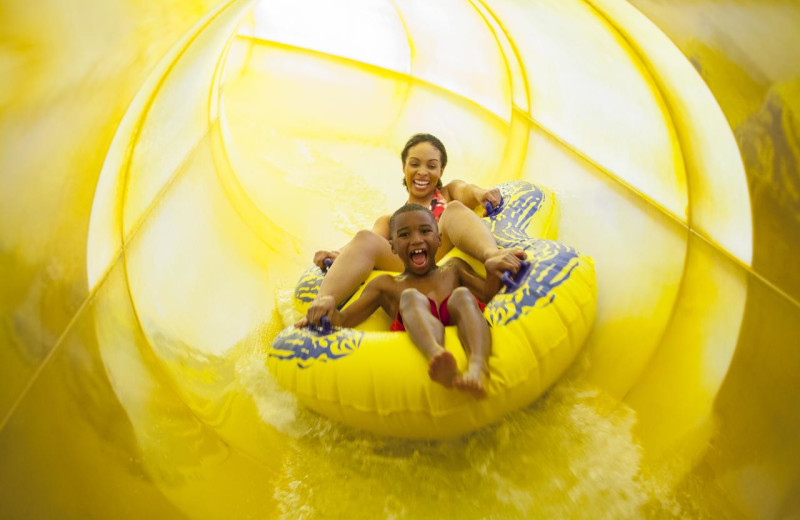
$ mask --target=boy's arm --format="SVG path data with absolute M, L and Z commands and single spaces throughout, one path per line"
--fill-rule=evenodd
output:
M 336 308 L 336 302 L 332 296 L 320 296 L 313 301 L 305 316 L 294 324 L 294 326 L 300 328 L 308 326 L 310 324 L 317 325 L 324 316 L 328 316 L 331 321 L 338 312 Z
M 454 258 L 458 265 L 460 283 L 466 287 L 484 303 L 488 303 L 504 286 L 500 278 L 491 273 L 509 271 L 516 273 L 519 269 L 521 265 L 521 255 L 524 259 L 524 252 L 517 250 L 508 250 L 503 253 L 490 258 L 486 263 L 487 277 L 485 280 L 479 277 L 467 262 L 458 258 Z
M 504 286 L 501 279 L 496 275 L 491 273 L 504 273 L 506 270 L 516 274 L 522 266 L 523 260 L 527 257 L 527 253 L 521 249 L 505 249 L 498 254 L 488 259 L 484 264 L 488 273 L 484 290 L 487 295 L 486 302 L 499 292 Z
M 341 312 L 337 311 L 332 320 L 332 325 L 351 328 L 360 324 L 364 321 L 381 306 L 381 301 L 388 283 L 392 282 L 391 276 L 387 275 L 381 275 L 370 282 L 364 289 L 358 299 Z
M 381 299 L 386 282 L 391 280 L 390 275 L 382 275 L 371 281 L 364 289 L 358 299 L 341 312 L 337 310 L 332 296 L 324 296 L 315 300 L 314 310 L 310 309 L 308 315 L 295 323 L 295 327 L 301 328 L 313 324 L 317 324 L 323 316 L 328 316 L 332 326 L 346 327 L 351 328 L 357 326 L 369 317 L 381 305 Z
M 458 272 L 459 280 L 459 284 L 467 288 L 483 303 L 488 303 L 492 298 L 502 287 L 502 282 L 495 276 L 488 274 L 485 280 L 479 276 L 467 262 L 459 258 L 454 258 L 449 261 L 454 263 Z

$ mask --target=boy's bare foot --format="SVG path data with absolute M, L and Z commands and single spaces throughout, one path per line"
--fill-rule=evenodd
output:
M 488 378 L 488 374 L 484 368 L 478 367 L 474 369 L 470 367 L 467 372 L 458 377 L 454 380 L 453 384 L 456 389 L 470 393 L 477 398 L 482 398 L 486 396 L 486 383 Z
M 451 387 L 458 376 L 458 371 L 456 359 L 451 352 L 443 349 L 432 358 L 429 365 L 429 375 L 432 380 L 441 384 L 447 387 Z

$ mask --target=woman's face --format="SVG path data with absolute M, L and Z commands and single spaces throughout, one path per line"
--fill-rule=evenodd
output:
M 434 192 L 441 177 L 443 172 L 441 165 L 441 152 L 429 142 L 422 142 L 410 148 L 403 169 L 407 188 L 411 196 L 419 198 L 425 198 Z

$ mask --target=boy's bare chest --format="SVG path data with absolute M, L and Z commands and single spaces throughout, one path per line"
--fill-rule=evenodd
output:
M 447 298 L 458 285 L 458 278 L 457 273 L 454 269 L 440 268 L 434 272 L 424 277 L 409 277 L 402 280 L 398 285 L 398 295 L 404 290 L 410 288 L 416 289 L 429 298 L 435 301 L 437 305 Z

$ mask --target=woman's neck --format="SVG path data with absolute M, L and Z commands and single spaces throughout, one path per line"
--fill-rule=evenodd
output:
M 431 201 L 436 198 L 436 194 L 439 188 L 437 188 L 425 198 L 413 197 L 410 193 L 408 199 L 407 203 L 414 203 L 422 205 L 426 207 L 430 206 Z

